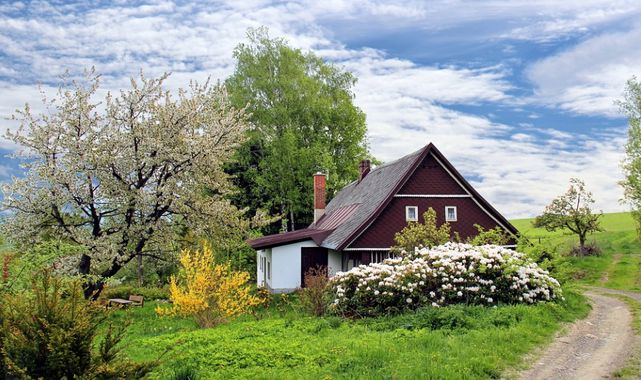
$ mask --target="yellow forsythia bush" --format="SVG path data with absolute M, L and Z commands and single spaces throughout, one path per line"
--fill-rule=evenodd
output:
M 201 249 L 195 251 L 187 249 L 183 250 L 180 255 L 180 262 L 181 266 L 178 276 L 172 276 L 170 280 L 170 299 L 173 304 L 171 308 L 156 307 L 156 313 L 161 316 L 194 316 L 201 327 L 210 327 L 224 322 L 248 311 L 253 307 L 261 303 L 259 298 L 251 294 L 251 289 L 247 283 L 250 277 L 248 273 L 232 271 L 229 264 L 218 264 L 214 262 L 214 256 L 210 245 L 204 242 Z

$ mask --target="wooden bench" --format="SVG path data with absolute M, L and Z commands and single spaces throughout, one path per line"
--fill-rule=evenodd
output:
M 130 295 L 129 298 L 130 304 L 134 306 L 144 306 L 144 300 L 143 296 L 134 295 Z
M 107 307 L 111 306 L 113 304 L 118 305 L 122 307 L 129 306 L 144 306 L 144 300 L 143 296 L 134 295 L 130 295 L 128 299 L 117 298 L 109 299 L 107 303 Z
M 132 304 L 133 304 L 133 302 L 129 300 L 118 298 L 108 299 L 107 307 L 111 306 L 113 304 L 121 306 L 128 306 Z

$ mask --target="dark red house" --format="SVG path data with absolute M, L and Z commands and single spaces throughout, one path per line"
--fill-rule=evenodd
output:
M 257 252 L 257 281 L 260 286 L 265 286 L 275 292 L 287 292 L 303 286 L 303 274 L 310 268 L 320 265 L 327 266 L 330 276 L 339 271 L 346 271 L 357 265 L 379 262 L 388 257 L 395 233 L 405 227 L 409 221 L 422 221 L 422 214 L 430 207 L 436 210 L 438 223 L 449 222 L 453 232 L 458 232 L 463 239 L 473 235 L 477 232 L 473 225 L 478 224 L 488 229 L 498 226 L 514 236 L 519 232 L 471 186 L 431 142 L 422 149 L 392 162 L 371 169 L 368 161 L 363 161 L 360 166 L 360 178 L 345 187 L 325 206 L 325 175 L 321 173 L 314 174 L 314 214 L 315 222 L 306 229 L 262 237 L 248 242 Z

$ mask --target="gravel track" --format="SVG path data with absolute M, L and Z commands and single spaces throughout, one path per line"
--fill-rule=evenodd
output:
M 547 348 L 530 369 L 521 373 L 519 379 L 527 380 L 540 379 L 580 379 L 584 380 L 610 378 L 612 373 L 624 365 L 632 350 L 637 340 L 631 326 L 632 316 L 626 304 L 620 300 L 588 291 L 585 295 L 590 298 L 593 308 L 588 317 L 573 324 Z M 611 292 L 611 289 L 593 288 L 594 290 Z M 641 294 L 632 293 L 636 299 L 641 300 Z M 615 293 L 629 295 L 624 293 Z

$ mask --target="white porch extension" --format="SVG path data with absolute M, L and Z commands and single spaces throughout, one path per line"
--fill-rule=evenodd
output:
M 257 285 L 260 287 L 265 287 L 274 293 L 287 293 L 292 292 L 301 287 L 302 248 L 314 248 L 318 247 L 313 240 L 308 240 L 269 248 L 257 250 Z M 342 257 L 340 252 L 329 250 L 327 254 L 328 274 L 331 277 L 341 270 L 342 262 Z

